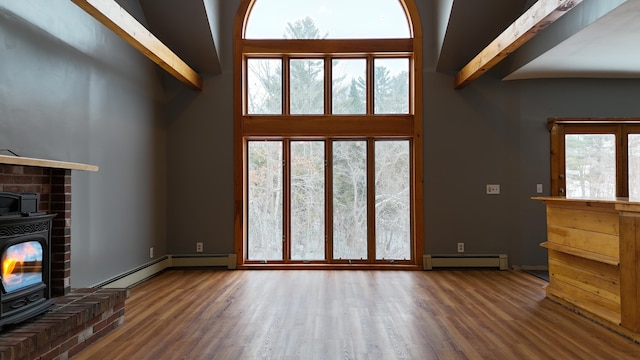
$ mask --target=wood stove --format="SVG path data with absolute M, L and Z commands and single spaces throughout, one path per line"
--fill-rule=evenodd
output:
M 45 312 L 53 303 L 51 299 L 50 280 L 50 247 L 51 221 L 56 216 L 37 211 L 39 198 L 37 194 L 29 193 L 16 193 L 0 192 L 0 328 L 5 325 L 18 323 Z

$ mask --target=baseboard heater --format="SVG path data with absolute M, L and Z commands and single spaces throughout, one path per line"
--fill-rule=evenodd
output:
M 236 254 L 224 254 L 222 255 L 172 255 L 171 267 L 225 267 L 229 269 L 236 269 Z
M 501 270 L 507 270 L 508 268 L 507 254 L 481 254 L 475 255 L 469 254 L 461 255 L 451 254 L 453 255 L 441 254 L 427 254 L 423 256 L 423 266 L 424 270 L 432 270 L 436 268 L 495 268 Z

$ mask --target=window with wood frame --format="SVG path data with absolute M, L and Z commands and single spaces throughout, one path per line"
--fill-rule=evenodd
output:
M 577 198 L 604 198 L 627 197 L 640 200 L 640 119 L 635 118 L 621 119 L 592 119 L 558 119 L 549 119 L 551 134 L 551 194 Z
M 235 243 L 239 267 L 294 267 L 421 268 L 423 247 L 421 57 L 422 37 L 415 4 L 412 0 L 309 0 L 243 0 L 238 11 L 235 33 L 235 148 Z

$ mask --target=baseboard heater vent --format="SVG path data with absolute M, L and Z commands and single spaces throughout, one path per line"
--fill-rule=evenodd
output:
M 172 260 L 171 267 L 225 267 L 229 269 L 236 269 L 236 254 L 224 254 L 222 255 L 171 255 Z
M 423 266 L 424 270 L 432 270 L 436 268 L 495 268 L 501 270 L 508 270 L 508 265 L 507 256 L 506 254 L 456 255 L 454 254 L 450 255 L 442 254 L 436 255 L 428 254 L 423 256 Z

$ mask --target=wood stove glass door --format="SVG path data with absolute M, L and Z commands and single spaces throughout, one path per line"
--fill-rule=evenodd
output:
M 43 283 L 43 247 L 40 241 L 36 240 L 28 240 L 15 243 L 6 247 L 1 257 L 2 265 L 2 285 L 5 293 L 13 292 L 32 285 Z

